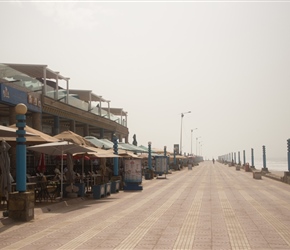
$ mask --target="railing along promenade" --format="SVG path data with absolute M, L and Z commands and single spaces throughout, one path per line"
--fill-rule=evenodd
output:
M 262 154 L 263 166 L 260 170 L 255 168 L 254 159 L 254 150 L 255 149 L 251 148 L 251 164 L 247 162 L 246 161 L 246 152 L 247 151 L 243 150 L 243 162 L 242 164 L 240 152 L 241 151 L 228 153 L 220 156 L 218 156 L 218 161 L 225 164 L 229 164 L 231 166 L 236 166 L 237 171 L 241 168 L 245 169 L 248 172 L 253 172 L 253 177 L 256 178 L 260 179 L 262 175 L 266 176 L 270 178 L 290 184 L 290 139 L 288 139 L 287 142 L 287 149 L 288 167 L 288 171 L 275 171 L 274 169 L 274 173 L 270 172 L 267 167 L 266 152 L 266 147 L 264 144 L 262 147 Z

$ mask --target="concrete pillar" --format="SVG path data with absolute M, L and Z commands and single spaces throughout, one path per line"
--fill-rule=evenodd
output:
M 74 132 L 75 134 L 76 131 L 75 120 L 71 120 L 70 123 L 70 131 Z
M 59 116 L 54 116 L 53 132 L 53 135 L 56 135 L 60 133 L 60 125 Z
M 9 107 L 9 125 L 16 124 L 16 116 L 15 107 Z
M 84 124 L 83 129 L 83 136 L 89 136 L 89 125 L 88 124 Z
M 104 139 L 104 129 L 102 127 L 100 130 L 100 139 Z
M 111 133 L 111 141 L 114 141 L 115 133 Z
M 42 120 L 41 122 L 42 118 L 41 113 L 33 112 L 32 115 L 32 128 L 36 129 L 37 130 L 42 131 Z

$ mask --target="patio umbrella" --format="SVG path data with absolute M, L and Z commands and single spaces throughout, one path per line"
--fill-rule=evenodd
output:
M 8 200 L 8 193 L 11 192 L 11 183 L 10 164 L 10 158 L 8 154 L 8 150 L 10 149 L 10 145 L 5 141 L 3 140 L 1 141 L 0 152 L 0 166 L 2 174 L 1 175 L 1 184 L 2 196 L 6 197 L 6 200 Z
M 89 141 L 87 140 L 83 137 L 69 130 L 68 131 L 64 131 L 54 136 L 54 138 L 59 139 L 57 140 L 62 140 L 67 141 L 80 145 L 82 145 L 94 147 L 95 145 Z
M 59 155 L 63 156 L 65 154 L 72 154 L 89 152 L 92 150 L 85 147 L 86 146 L 77 145 L 77 144 L 66 141 L 60 141 L 58 142 L 46 143 L 38 145 L 27 147 L 27 149 L 33 151 L 43 153 L 50 155 Z M 63 157 L 61 157 L 61 197 L 62 199 L 63 191 Z
M 37 136 L 30 136 L 26 138 L 26 140 L 27 144 L 31 145 L 42 144 L 40 143 L 51 142 L 55 142 L 60 141 L 60 140 L 56 138 L 42 132 L 26 125 L 25 129 L 26 131 L 26 133 L 30 133 L 35 135 Z M 7 142 L 8 141 L 16 141 L 16 139 L 15 137 L 11 137 L 9 138 L 5 138 Z M 16 129 L 17 128 L 15 124 L 12 125 L 8 127 L 12 128 Z
M 80 158 L 82 156 L 88 157 L 93 159 L 98 158 L 110 158 L 119 157 L 119 156 L 114 154 L 112 150 L 105 150 L 100 148 L 92 147 L 85 147 L 87 148 L 91 151 L 86 153 L 80 154 L 76 154 L 72 157 L 75 158 Z
M 0 136 L 1 138 L 6 137 L 16 137 L 17 135 L 16 133 L 17 129 L 4 126 L 0 125 Z M 33 134 L 28 132 L 27 134 L 26 132 L 26 136 L 36 136 Z
M 68 141 L 79 145 L 83 145 L 93 147 L 95 147 L 95 145 L 91 143 L 91 142 L 87 140 L 83 137 L 69 130 L 65 131 L 64 131 L 54 136 L 56 138 L 60 140 Z M 81 162 L 82 164 L 81 182 L 83 182 L 84 163 L 84 157 Z
M 46 171 L 45 158 L 44 153 L 41 153 L 39 161 L 37 168 L 37 171 L 41 173 L 44 173 Z
M 139 155 L 137 155 L 130 151 L 122 150 L 118 150 L 118 155 L 125 158 L 140 158 Z

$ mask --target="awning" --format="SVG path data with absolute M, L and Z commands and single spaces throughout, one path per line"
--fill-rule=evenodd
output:
M 138 153 L 147 153 L 148 151 L 132 144 L 131 144 L 120 142 L 119 145 L 123 148 L 129 151 L 135 152 Z

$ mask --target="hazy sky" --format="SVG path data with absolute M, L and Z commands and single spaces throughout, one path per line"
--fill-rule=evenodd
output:
M 124 108 L 128 113 L 129 140 L 131 144 L 136 133 L 138 145 L 147 145 L 148 141 L 152 141 L 152 148 L 162 148 L 166 145 L 170 151 L 174 144 L 180 144 L 181 113 L 191 111 L 183 117 L 183 152 L 196 152 L 196 136 L 203 146 L 198 146 L 197 152 L 209 158 L 232 152 L 246 150 L 247 159 L 250 163 L 250 148 L 254 148 L 256 157 L 262 157 L 262 145 L 266 146 L 267 158 L 287 156 L 287 140 L 290 136 L 290 14 L 290 2 L 286 1 L 222 1 L 156 1 L 110 1 L 40 2 L 21 1 L 14 3 L 0 1 L 0 25 L 1 29 L 0 52 L 2 63 L 47 64 L 50 69 L 60 72 L 63 76 L 70 77 L 70 87 L 74 89 L 87 89 L 111 101 L 111 107 Z

